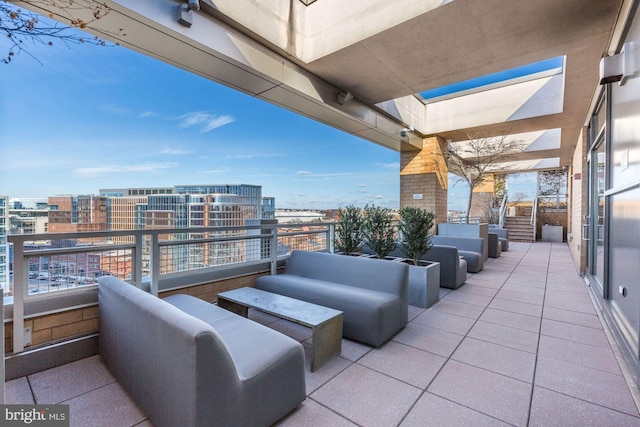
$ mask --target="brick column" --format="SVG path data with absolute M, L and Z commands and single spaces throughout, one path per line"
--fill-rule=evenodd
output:
M 423 140 L 423 149 L 409 149 L 401 151 L 400 184 L 400 206 L 415 206 L 432 211 L 436 215 L 435 224 L 447 221 L 448 166 L 442 152 L 447 143 L 439 137 L 431 137 Z
M 491 212 L 490 209 L 493 203 L 495 195 L 495 179 L 493 174 L 487 174 L 484 181 L 474 188 L 471 208 L 470 217 L 480 217 L 481 221 L 483 222 L 488 220 L 487 216 Z

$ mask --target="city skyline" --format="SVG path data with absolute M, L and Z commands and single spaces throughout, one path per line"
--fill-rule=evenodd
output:
M 5 160 L 0 165 L 0 193 L 14 199 L 43 199 L 58 194 L 97 194 L 99 188 L 122 187 L 158 187 L 188 184 L 242 183 L 262 186 L 264 196 L 275 197 L 277 207 L 316 209 L 371 205 L 399 208 L 399 153 L 367 141 L 119 46 L 69 45 L 54 40 L 53 46 L 31 44 L 0 72 L 0 155 Z M 466 210 L 466 189 L 450 182 L 449 209 Z M 0 49 L 8 49 L 7 41 L 0 41 Z

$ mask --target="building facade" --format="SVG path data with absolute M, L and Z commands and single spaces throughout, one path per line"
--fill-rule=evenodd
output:
M 622 30 L 623 37 L 612 47 L 620 56 L 625 49 L 632 63 L 627 62 L 628 77 L 601 85 L 596 95 L 590 121 L 575 152 L 571 180 L 573 192 L 571 218 L 573 234 L 568 242 L 612 331 L 625 360 L 635 374 L 636 380 L 640 385 L 640 256 L 640 60 L 640 14 L 636 8 Z
M 6 196 L 0 196 L 0 287 L 2 285 L 3 293 L 7 293 L 10 284 L 9 269 L 9 246 L 7 239 L 9 224 L 8 197 Z

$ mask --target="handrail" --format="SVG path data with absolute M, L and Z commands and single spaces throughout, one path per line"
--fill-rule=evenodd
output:
M 505 194 L 501 203 L 500 209 L 499 212 L 499 226 L 501 229 L 504 225 L 505 218 L 508 206 L 508 194 Z
M 535 243 L 537 231 L 537 217 L 538 203 L 538 199 L 537 196 L 534 200 L 532 210 L 531 223 L 533 226 L 533 239 L 532 239 Z
M 157 295 L 159 278 L 164 277 L 168 278 L 176 272 L 187 277 L 200 275 L 212 269 L 224 270 L 232 266 L 254 266 L 262 263 L 269 264 L 271 272 L 275 273 L 278 261 L 284 254 L 279 252 L 282 248 L 311 250 L 330 251 L 333 245 L 329 238 L 334 235 L 335 222 L 320 222 L 289 224 L 279 224 L 267 221 L 258 225 L 137 230 L 7 235 L 7 240 L 13 244 L 14 252 L 13 297 L 13 352 L 18 353 L 24 350 L 24 337 L 25 303 L 55 295 L 95 291 L 95 277 L 90 274 L 115 274 L 139 287 L 143 287 L 143 274 L 153 295 Z M 76 246 L 51 248 L 39 241 L 75 240 Z M 127 239 L 127 243 L 119 243 L 117 238 Z M 35 245 L 33 250 L 24 249 L 29 245 Z M 30 287 L 38 293 L 31 296 Z M 80 267 L 86 267 L 80 274 Z M 42 287 L 46 292 L 39 293 Z M 47 281 L 41 286 L 41 280 Z

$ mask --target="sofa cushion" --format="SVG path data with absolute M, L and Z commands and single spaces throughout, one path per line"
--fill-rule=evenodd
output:
M 466 281 L 467 271 L 467 264 L 465 260 L 460 258 L 458 249 L 454 246 L 440 245 L 434 245 L 422 258 L 423 260 L 438 262 L 440 263 L 440 286 L 445 288 L 456 289 Z
M 196 298 L 181 294 L 177 294 L 164 298 L 166 302 L 203 321 L 213 327 L 219 335 L 233 360 L 239 379 L 244 381 L 257 375 L 291 352 L 299 352 L 299 344 L 294 340 L 276 331 L 217 306 Z
M 285 273 L 274 276 L 261 276 L 256 283 L 256 287 L 263 290 L 343 311 L 343 337 L 377 346 L 381 345 L 386 340 L 379 337 L 387 337 L 394 332 L 398 323 L 406 320 L 399 319 L 400 313 L 404 313 L 401 300 L 396 295 L 341 284 L 293 275 Z

